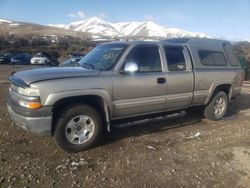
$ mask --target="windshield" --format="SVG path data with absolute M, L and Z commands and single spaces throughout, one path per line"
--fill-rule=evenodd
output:
M 105 44 L 95 48 L 79 61 L 79 64 L 81 67 L 93 69 L 108 70 L 112 69 L 116 64 L 123 53 L 126 49 L 128 45 L 126 44 Z

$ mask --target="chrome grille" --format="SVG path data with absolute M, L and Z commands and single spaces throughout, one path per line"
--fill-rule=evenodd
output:
M 17 90 L 18 86 L 13 84 L 14 83 L 11 83 L 10 88 L 12 90 L 16 92 L 17 92 Z

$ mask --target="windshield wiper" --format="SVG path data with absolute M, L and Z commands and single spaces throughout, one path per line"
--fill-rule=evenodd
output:
M 83 62 L 82 67 L 87 68 L 91 68 L 89 69 L 95 70 L 96 69 L 95 65 L 88 63 L 84 63 Z M 85 65 L 87 66 L 84 66 Z
M 98 69 L 99 70 L 103 71 L 106 69 L 99 67 L 98 67 L 92 64 L 88 63 L 84 63 L 83 62 L 82 67 L 86 68 L 90 68 L 94 70 Z M 85 67 L 83 66 L 86 65 Z

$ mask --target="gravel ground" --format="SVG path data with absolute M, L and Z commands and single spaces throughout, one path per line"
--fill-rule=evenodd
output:
M 250 187 L 250 87 L 246 86 L 242 91 L 242 95 L 231 103 L 227 116 L 222 121 L 214 122 L 205 119 L 193 112 L 183 113 L 176 117 L 168 117 L 156 118 L 145 121 L 136 122 L 120 126 L 109 135 L 103 137 L 101 144 L 94 148 L 77 154 L 69 154 L 59 149 L 51 137 L 42 137 L 28 133 L 14 125 L 11 121 L 6 109 L 6 97 L 8 89 L 8 84 L 0 83 L 0 187 L 127 187 L 241 187 Z

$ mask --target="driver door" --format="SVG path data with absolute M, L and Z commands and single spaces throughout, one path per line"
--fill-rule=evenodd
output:
M 128 54 L 121 68 L 121 71 L 113 76 L 113 93 L 114 117 L 118 119 L 119 118 L 128 117 L 137 115 L 141 115 L 149 113 L 152 113 L 163 110 L 166 104 L 166 74 L 167 73 L 163 72 L 159 46 L 150 44 L 151 45 L 138 45 L 133 48 Z M 124 71 L 125 63 L 132 62 L 138 64 L 138 71 L 129 73 Z

